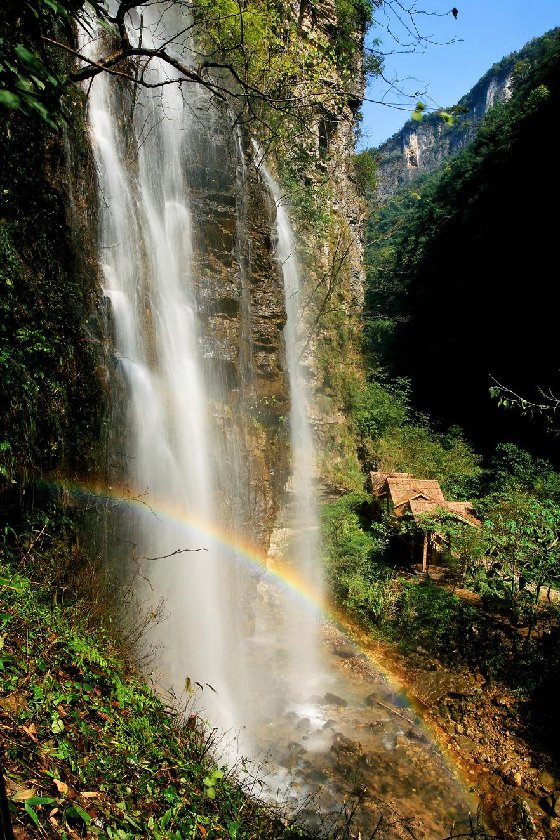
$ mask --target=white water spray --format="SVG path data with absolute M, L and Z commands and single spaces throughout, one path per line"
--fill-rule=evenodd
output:
M 297 700 L 305 699 L 304 687 L 315 675 L 315 615 L 264 578 L 245 571 L 240 552 L 223 545 L 224 515 L 218 501 L 230 494 L 233 526 L 242 530 L 233 543 L 254 532 L 245 488 L 240 444 L 223 444 L 213 416 L 229 398 L 224 384 L 212 368 L 212 351 L 203 350 L 198 313 L 205 291 L 193 238 L 193 210 L 189 177 L 191 161 L 212 160 L 212 120 L 218 119 L 206 97 L 192 85 L 169 84 L 174 74 L 160 61 L 153 58 L 143 72 L 151 84 L 167 83 L 154 91 L 129 89 L 104 73 L 95 79 L 90 93 L 89 117 L 99 181 L 100 209 L 100 256 L 105 294 L 110 302 L 116 370 L 122 404 L 115 407 L 113 454 L 122 462 L 114 471 L 123 474 L 134 504 L 120 522 L 113 548 L 134 580 L 133 611 L 154 613 L 162 601 L 168 617 L 145 636 L 144 649 L 155 645 L 154 682 L 175 694 L 178 707 L 186 697 L 185 683 L 205 686 L 197 706 L 212 724 L 236 734 L 240 750 L 252 752 L 257 728 L 262 732 Z M 287 319 L 285 338 L 291 404 L 290 413 L 293 473 L 291 484 L 291 561 L 311 585 L 320 591 L 318 531 L 313 494 L 314 457 L 300 359 L 299 312 L 300 284 L 290 223 L 278 200 L 278 187 L 266 171 L 264 176 L 277 206 L 277 259 L 283 277 Z M 169 19 L 152 4 L 143 9 L 143 44 L 150 47 L 170 40 L 173 31 L 187 28 L 176 20 L 177 11 Z M 243 376 L 248 377 L 252 358 L 247 333 L 251 316 L 246 265 L 238 255 L 245 350 L 240 354 Z M 207 146 L 192 138 L 192 117 L 208 123 Z M 245 162 L 238 162 L 238 189 L 245 189 Z M 244 210 L 237 215 L 238 236 L 245 231 Z M 93 57 L 100 43 L 82 46 Z M 130 15 L 131 39 L 140 26 Z M 231 463 L 231 474 L 224 479 L 222 462 Z M 253 612 L 252 629 L 243 617 Z M 233 154 L 242 154 L 239 136 Z
M 286 357 L 290 389 L 290 434 L 292 463 L 291 476 L 291 523 L 294 533 L 291 550 L 292 562 L 320 603 L 323 595 L 323 585 L 318 511 L 315 484 L 316 473 L 314 444 L 309 414 L 307 395 L 308 387 L 305 376 L 303 362 L 305 324 L 302 311 L 302 285 L 296 250 L 296 242 L 280 188 L 265 164 L 261 150 L 254 144 L 257 165 L 271 194 L 276 210 L 276 256 L 283 278 L 286 313 L 285 337 Z M 311 612 L 303 610 L 292 611 L 289 623 L 289 630 L 292 641 L 292 670 L 301 686 L 312 686 L 318 675 L 315 615 Z M 314 639 L 313 643 L 298 646 L 298 639 Z

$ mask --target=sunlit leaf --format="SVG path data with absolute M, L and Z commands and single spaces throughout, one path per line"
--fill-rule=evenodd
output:
M 91 822 L 91 818 L 89 814 L 77 804 L 74 804 L 66 809 L 64 813 L 66 818 L 74 819 L 79 818 L 88 826 Z
M 10 91 L 4 90 L 0 90 L 0 105 L 11 109 L 15 109 L 19 108 L 21 104 L 21 98 L 14 93 Z
M 24 806 L 26 812 L 38 828 L 40 828 L 40 824 L 38 816 L 36 812 L 30 804 L 27 801 Z

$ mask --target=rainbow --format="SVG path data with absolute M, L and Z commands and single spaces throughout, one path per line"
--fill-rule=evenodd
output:
M 169 503 L 161 504 L 156 500 L 143 498 L 142 494 L 134 495 L 130 489 L 125 487 L 59 481 L 52 483 L 43 483 L 44 488 L 53 492 L 66 492 L 75 498 L 98 502 L 104 504 L 109 502 L 119 507 L 135 510 L 143 516 L 154 516 L 159 519 L 170 521 L 180 527 L 188 528 L 190 533 L 200 539 L 200 544 L 172 553 L 169 557 L 174 559 L 184 553 L 187 558 L 189 551 L 206 551 L 205 539 L 214 545 L 223 546 L 234 559 L 264 574 L 269 582 L 279 586 L 315 613 L 318 619 L 332 622 L 354 646 L 356 650 L 365 655 L 377 672 L 381 674 L 397 697 L 399 707 L 408 707 L 416 715 L 420 710 L 418 701 L 412 698 L 392 671 L 379 658 L 364 641 L 364 631 L 324 595 L 318 592 L 286 561 L 276 557 L 272 559 L 262 548 L 242 537 L 205 520 L 196 514 Z M 467 793 L 468 784 L 436 731 L 421 715 L 416 722 L 420 722 L 431 742 L 437 746 L 452 775 L 457 778 Z M 151 559 L 165 561 L 167 557 L 160 557 Z
M 359 647 L 360 651 L 366 654 L 373 664 L 406 700 L 408 705 L 415 706 L 414 702 L 406 693 L 394 675 L 379 659 L 358 640 L 364 636 L 363 630 L 322 593 L 318 592 L 288 561 L 276 557 L 272 558 L 260 547 L 239 535 L 226 530 L 194 513 L 167 502 L 161 503 L 140 493 L 134 493 L 129 487 L 114 485 L 110 486 L 84 482 L 78 483 L 64 480 L 50 483 L 43 482 L 42 486 L 53 492 L 65 491 L 75 498 L 104 503 L 109 502 L 121 508 L 134 510 L 143 516 L 154 516 L 158 519 L 169 521 L 180 527 L 188 528 L 191 535 L 197 536 L 197 544 L 166 557 L 145 559 L 161 560 L 174 559 L 181 554 L 188 558 L 189 552 L 206 550 L 205 540 L 225 548 L 236 560 L 266 575 L 268 581 L 281 587 L 292 597 L 297 597 L 305 607 L 315 612 L 317 618 L 330 621 Z
M 197 539 L 197 545 L 181 550 L 168 557 L 143 559 L 164 560 L 188 552 L 206 550 L 205 541 L 210 541 L 213 546 L 218 545 L 233 553 L 237 559 L 252 568 L 264 572 L 270 581 L 274 582 L 303 602 L 307 608 L 315 611 L 318 615 L 342 622 L 342 613 L 335 618 L 339 611 L 311 586 L 288 562 L 275 557 L 271 559 L 263 549 L 241 536 L 223 528 L 197 514 L 168 502 L 162 503 L 151 497 L 144 498 L 142 493 L 135 493 L 128 488 L 115 485 L 109 486 L 61 481 L 43 484 L 47 489 L 65 491 L 74 497 L 92 499 L 101 503 L 110 502 L 124 508 L 134 510 L 143 516 L 154 516 L 158 519 L 171 522 L 180 527 L 188 528 L 191 535 Z

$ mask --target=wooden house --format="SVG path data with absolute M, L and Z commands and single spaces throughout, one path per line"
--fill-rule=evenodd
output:
M 412 535 L 407 535 L 412 559 L 421 559 L 417 556 L 421 553 L 422 570 L 426 572 L 430 564 L 438 561 L 446 544 L 445 537 L 435 530 L 429 531 L 423 530 L 423 517 L 442 509 L 458 519 L 477 528 L 480 524 L 469 501 L 446 501 L 438 481 L 433 480 L 419 479 L 408 473 L 392 473 L 370 472 L 374 508 L 377 513 L 398 520 L 407 514 L 411 515 L 420 527 L 420 542 Z

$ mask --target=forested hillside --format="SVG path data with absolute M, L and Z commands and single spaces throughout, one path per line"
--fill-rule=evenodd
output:
M 532 400 L 539 388 L 559 390 L 554 292 L 556 269 L 556 221 L 553 209 L 559 185 L 559 171 L 554 158 L 554 147 L 560 124 L 560 38 L 557 29 L 533 44 L 531 59 L 518 68 L 510 102 L 497 104 L 487 115 L 474 142 L 456 158 L 395 196 L 387 205 L 369 217 L 367 259 L 366 345 L 376 364 L 411 380 L 414 405 L 449 423 L 459 423 L 475 443 L 487 452 L 499 440 L 513 440 L 556 459 L 555 439 L 542 435 L 538 416 L 529 422 L 502 410 L 488 393 L 494 379 Z
M 235 840 L 318 838 L 556 840 L 560 826 L 560 775 L 556 699 L 560 654 L 560 478 L 555 413 L 508 410 L 489 391 L 497 382 L 532 400 L 541 386 L 560 396 L 556 341 L 556 200 L 560 179 L 554 151 L 560 125 L 560 29 L 535 42 L 516 68 L 512 98 L 489 111 L 473 144 L 436 173 L 418 180 L 368 217 L 364 299 L 363 217 L 374 164 L 368 153 L 354 154 L 354 127 L 363 91 L 363 36 L 379 8 L 378 0 L 195 0 L 150 0 L 105 5 L 101 0 L 25 0 L 7 3 L 0 25 L 0 556 L 0 771 L 9 801 L 0 802 L 0 838 L 11 814 L 17 840 L 76 837 Z M 415 24 L 421 11 L 389 0 L 384 4 Z M 369 67 L 381 70 L 375 49 Z

